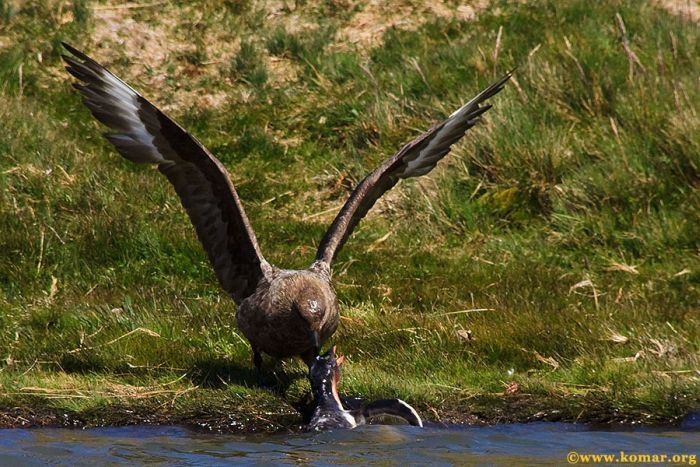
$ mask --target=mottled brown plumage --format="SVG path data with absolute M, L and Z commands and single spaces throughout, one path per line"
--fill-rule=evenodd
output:
M 273 267 L 271 272 L 259 285 L 255 293 L 243 300 L 239 306 L 237 316 L 238 326 L 251 343 L 256 364 L 259 367 L 259 352 L 281 358 L 299 355 L 309 364 L 317 354 L 321 343 L 326 341 L 335 331 L 339 323 L 339 311 L 336 296 L 330 281 L 330 276 L 321 265 L 316 264 L 308 270 L 283 270 Z M 309 346 L 308 330 L 318 333 L 318 345 Z
M 428 173 L 490 106 L 481 104 L 502 89 L 510 74 L 505 75 L 451 115 L 405 146 L 371 173 L 357 186 L 321 241 L 314 263 L 307 270 L 283 270 L 270 265 L 263 257 L 240 200 L 225 168 L 190 134 L 116 76 L 77 49 L 63 44 L 73 56 L 64 56 L 68 71 L 82 83 L 73 85 L 83 95 L 83 101 L 97 119 L 111 129 L 105 136 L 125 158 L 138 163 L 153 163 L 171 182 L 189 216 L 222 287 L 238 305 L 237 318 L 239 327 L 251 344 L 255 364 L 259 369 L 261 352 L 280 358 L 299 355 L 310 365 L 320 347 L 335 331 L 339 322 L 338 304 L 331 282 L 331 267 L 333 260 L 355 227 L 379 198 L 403 178 L 416 177 Z

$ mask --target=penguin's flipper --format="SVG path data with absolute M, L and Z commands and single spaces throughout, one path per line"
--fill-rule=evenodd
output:
M 397 416 L 404 419 L 411 425 L 416 426 L 423 427 L 422 420 L 414 408 L 402 400 L 398 399 L 383 399 L 367 404 L 362 411 L 365 418 L 368 419 L 375 416 L 386 415 L 390 415 Z

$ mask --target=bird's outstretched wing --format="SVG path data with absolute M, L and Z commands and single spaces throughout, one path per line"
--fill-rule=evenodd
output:
M 73 85 L 82 95 L 84 103 L 96 118 L 112 130 L 104 135 L 125 158 L 134 162 L 157 164 L 159 171 L 165 175 L 174 187 L 196 230 L 199 239 L 207 253 L 221 286 L 238 303 L 254 292 L 259 280 L 264 276 L 268 266 L 262 255 L 239 198 L 225 168 L 195 138 L 120 79 L 91 58 L 64 42 L 64 46 L 73 56 L 63 55 L 67 71 L 81 82 Z
M 513 73 L 509 72 L 456 111 L 445 120 L 437 124 L 406 145 L 394 155 L 386 160 L 358 184 L 336 217 L 319 245 L 316 260 L 330 265 L 355 227 L 380 197 L 397 184 L 400 179 L 422 176 L 430 171 L 436 166 L 437 162 L 448 154 L 452 145 L 464 136 L 465 132 L 475 124 L 481 115 L 489 109 L 491 105 L 482 105 L 487 99 L 500 92 Z

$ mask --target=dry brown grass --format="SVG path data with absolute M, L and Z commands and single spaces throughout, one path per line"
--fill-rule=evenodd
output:
M 426 22 L 437 18 L 471 20 L 475 18 L 478 12 L 486 8 L 490 2 L 486 0 L 478 0 L 457 6 L 440 1 L 412 1 L 384 2 L 380 0 L 372 0 L 361 2 L 356 2 L 355 6 L 359 10 L 336 34 L 334 46 L 338 48 L 354 47 L 361 52 L 366 52 L 381 42 L 384 34 L 388 29 L 393 28 L 404 30 L 415 30 Z
M 88 42 L 80 45 L 99 61 L 109 66 L 119 61 L 117 73 L 128 81 L 137 85 L 169 111 L 193 108 L 219 108 L 228 101 L 236 86 L 222 70 L 221 64 L 229 63 L 240 48 L 242 31 L 230 31 L 220 25 L 207 28 L 201 41 L 203 52 L 211 60 L 198 66 L 177 59 L 184 54 L 194 53 L 197 48 L 186 30 L 182 27 L 184 18 L 192 24 L 211 22 L 203 10 L 193 7 L 178 8 L 163 2 L 147 2 L 92 6 L 93 25 Z M 388 29 L 415 30 L 426 22 L 440 18 L 447 19 L 472 20 L 490 5 L 490 0 L 476 0 L 459 4 L 444 2 L 415 1 L 383 2 L 376 0 L 345 1 L 339 8 L 356 11 L 346 19 L 340 19 L 334 39 L 328 46 L 332 50 L 353 49 L 363 55 L 381 42 Z M 284 1 L 271 1 L 252 6 L 264 10 L 265 22 L 270 28 L 283 27 L 287 33 L 294 34 L 316 30 L 319 22 L 314 20 L 321 4 L 317 1 L 310 1 L 300 6 Z M 268 72 L 270 86 L 281 87 L 297 79 L 300 71 L 298 63 L 283 57 L 275 57 L 263 52 L 262 59 Z M 699 16 L 697 3 L 684 0 L 653 0 L 658 6 L 696 22 Z M 212 80 L 223 85 L 216 87 L 201 85 L 182 89 L 178 82 L 171 82 L 168 78 L 183 75 L 202 81 Z M 58 8 L 57 21 L 61 24 L 70 23 L 73 19 L 70 8 Z M 62 70 L 47 69 L 46 74 L 52 80 L 63 78 Z M 0 37 L 0 48 L 4 47 L 7 38 Z
M 695 0 L 652 0 L 653 3 L 662 8 L 689 21 L 696 22 L 700 20 L 700 4 Z
M 167 110 L 181 110 L 189 108 L 218 108 L 225 104 L 237 85 L 222 71 L 240 49 L 241 37 L 251 31 L 232 31 L 206 16 L 206 11 L 193 7 L 176 7 L 165 2 L 147 2 L 92 6 L 93 26 L 86 41 L 78 45 L 99 61 L 112 68 L 126 81 L 133 83 Z M 357 10 L 346 19 L 338 19 L 338 28 L 334 40 L 327 46 L 332 49 L 353 48 L 364 54 L 381 41 L 384 33 L 391 28 L 414 30 L 424 23 L 437 18 L 471 20 L 489 4 L 489 0 L 478 0 L 459 5 L 423 1 L 417 2 L 403 1 L 389 4 L 375 0 L 347 2 L 339 7 Z M 317 18 L 320 3 L 312 0 L 299 7 L 281 0 L 252 5 L 263 11 L 267 28 L 283 27 L 288 34 L 296 34 L 316 30 L 318 26 Z M 262 59 L 269 74 L 269 85 L 279 87 L 296 80 L 299 74 L 299 65 L 288 58 L 271 56 L 264 52 Z M 207 22 L 209 26 L 203 31 L 199 47 L 209 59 L 205 64 L 193 65 L 179 59 L 182 55 L 195 53 L 197 49 L 189 31 L 183 27 L 183 22 L 195 25 Z M 180 84 L 169 79 L 184 75 L 200 81 L 211 80 L 221 84 L 218 89 L 205 85 L 182 89 Z M 68 24 L 73 18 L 67 7 L 59 20 Z M 52 80 L 62 77 L 62 70 L 46 70 Z
M 96 60 L 109 64 L 123 56 L 128 58 L 129 69 L 120 71 L 133 79 L 137 78 L 152 87 L 156 88 L 162 86 L 166 75 L 160 71 L 171 60 L 174 53 L 185 51 L 191 46 L 183 41 L 178 36 L 175 25 L 162 22 L 150 22 L 138 21 L 133 18 L 134 10 L 126 9 L 93 9 L 94 27 L 90 40 L 96 46 L 90 51 Z M 156 73 L 146 73 L 146 67 L 152 68 Z

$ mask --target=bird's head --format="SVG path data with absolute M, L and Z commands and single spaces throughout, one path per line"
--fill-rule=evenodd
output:
M 293 310 L 308 324 L 310 342 L 316 355 L 318 355 L 322 343 L 320 334 L 327 317 L 327 312 L 328 304 L 323 293 L 320 289 L 310 284 L 300 289 L 293 303 Z

